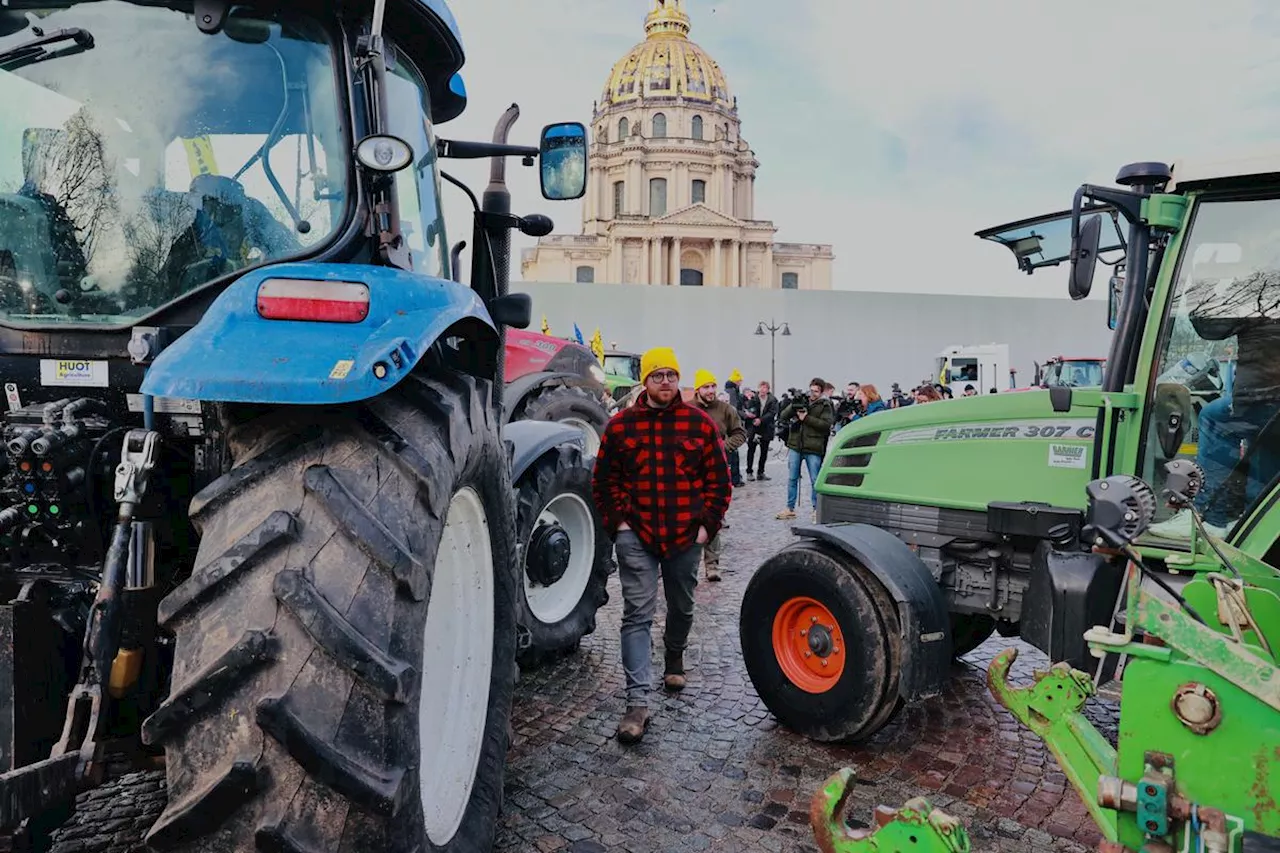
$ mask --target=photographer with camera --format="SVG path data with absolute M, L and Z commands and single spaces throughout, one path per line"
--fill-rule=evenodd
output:
M 849 382 L 844 394 L 836 408 L 836 430 L 851 422 L 861 415 L 864 410 L 859 394 L 861 386 L 859 382 Z
M 788 486 L 787 509 L 777 514 L 776 519 L 787 520 L 796 518 L 795 508 L 799 493 L 799 483 L 802 463 L 809 473 L 814 520 L 817 515 L 817 501 L 816 482 L 835 418 L 835 407 L 824 395 L 826 384 L 821 378 L 815 378 L 810 382 L 808 398 L 795 397 L 780 413 L 779 421 L 787 429 L 788 465 Z

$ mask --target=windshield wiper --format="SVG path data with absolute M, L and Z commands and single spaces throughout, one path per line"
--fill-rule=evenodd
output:
M 57 57 L 71 55 L 89 50 L 94 47 L 94 39 L 91 33 L 82 28 L 71 28 L 61 29 L 45 34 L 38 28 L 33 28 L 38 37 L 0 53 L 0 66 L 8 70 Z M 74 44 L 59 50 L 48 50 L 47 46 L 62 42 L 73 39 Z

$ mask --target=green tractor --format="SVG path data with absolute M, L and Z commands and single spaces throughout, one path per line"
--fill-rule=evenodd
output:
M 605 384 L 614 400 L 622 400 L 640 382 L 640 354 L 620 351 L 615 348 L 605 352 L 604 358 Z
M 609 547 L 590 498 L 592 461 L 575 426 L 504 418 L 504 330 L 529 326 L 531 298 L 508 290 L 510 232 L 549 234 L 548 216 L 514 214 L 500 169 L 481 198 L 441 170 L 443 159 L 517 159 L 538 168 L 546 200 L 579 199 L 585 191 L 587 131 L 579 121 L 546 125 L 536 146 L 506 144 L 516 110 L 507 111 L 492 142 L 449 141 L 435 132 L 466 108 L 461 34 L 445 0 L 278 3 L 273 0 L 10 0 L 0 11 L 0 372 L 7 404 L 0 430 L 0 848 L 42 848 L 77 796 L 128 769 L 163 767 L 167 792 L 155 813 L 139 814 L 140 800 L 98 789 L 85 800 L 112 803 L 108 819 L 75 824 L 62 850 L 125 849 L 144 832 L 151 849 L 185 851 L 487 851 L 500 811 L 517 664 L 574 646 L 603 602 Z M 472 199 L 470 287 L 452 266 L 440 198 L 446 180 Z
M 1007 650 L 992 663 L 989 681 L 996 696 L 1047 741 L 1102 828 L 1110 850 L 1273 850 L 1280 835 L 1280 668 L 1280 511 L 1280 281 L 1280 159 L 1221 164 L 1134 163 L 1121 169 L 1114 187 L 1082 185 L 1071 210 L 979 233 L 1002 234 L 1025 272 L 1070 261 L 1069 290 L 1075 300 L 1088 297 L 1099 260 L 1116 265 L 1107 317 L 1114 332 L 1101 388 L 1066 387 L 956 400 L 880 413 L 847 425 L 831 443 L 818 481 L 819 522 L 793 527 L 798 539 L 761 565 L 744 594 L 740 625 L 742 650 L 752 682 L 780 723 L 822 741 L 864 740 L 888 723 L 903 706 L 941 693 L 953 658 L 973 650 L 993 633 L 1025 639 L 1055 664 L 1032 688 L 1017 691 L 1004 680 L 1015 653 Z M 1078 713 L 1107 679 L 1121 685 L 1121 733 L 1118 753 Z M 1194 398 L 1207 387 L 1176 367 L 1225 350 L 1235 358 L 1229 395 L 1217 386 L 1204 406 Z M 825 789 L 828 803 L 845 795 L 837 783 Z M 1198 432 L 1191 460 L 1186 438 Z

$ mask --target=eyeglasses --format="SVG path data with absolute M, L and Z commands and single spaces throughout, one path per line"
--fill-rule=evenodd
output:
M 678 382 L 679 378 L 679 374 L 674 371 L 659 371 L 649 374 L 648 380 L 660 384 L 673 384 Z

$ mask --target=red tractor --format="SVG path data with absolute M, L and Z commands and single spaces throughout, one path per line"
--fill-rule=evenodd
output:
M 505 348 L 504 382 L 505 421 L 528 420 L 558 421 L 578 428 L 583 432 L 587 456 L 595 456 L 609 416 L 603 397 L 605 372 L 590 349 L 573 341 L 519 329 L 507 329 Z

